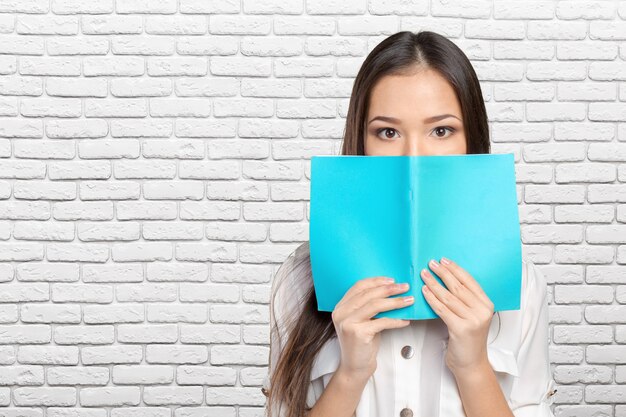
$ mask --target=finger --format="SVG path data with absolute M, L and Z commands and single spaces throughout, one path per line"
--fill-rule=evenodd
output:
M 457 278 L 454 271 L 450 270 L 443 265 L 432 260 L 428 263 L 430 267 L 434 272 L 444 283 L 448 291 L 453 294 L 462 302 L 467 306 L 471 308 L 483 303 L 481 300 L 461 282 Z
M 375 277 L 367 278 L 357 281 L 344 295 L 334 308 L 333 313 L 334 317 L 338 320 L 341 319 L 354 310 L 353 302 L 358 299 L 358 295 L 363 293 L 363 291 L 373 288 L 382 287 L 389 284 L 388 277 L 377 276 Z
M 361 309 L 369 303 L 377 299 L 387 298 L 387 297 L 408 291 L 409 287 L 404 288 L 399 284 L 389 284 L 367 289 L 357 294 L 346 303 L 346 308 L 350 311 L 356 311 Z
M 407 301 L 404 296 L 397 296 L 399 297 L 377 298 L 367 303 L 361 308 L 356 310 L 351 316 L 360 321 L 364 321 L 370 319 L 379 312 L 392 310 L 402 308 L 412 304 L 414 300 L 412 299 Z
M 433 294 L 427 286 L 423 286 L 423 293 L 426 300 L 434 311 L 446 324 L 450 328 L 456 315 Z
M 374 319 L 364 322 L 359 325 L 365 326 L 373 334 L 377 333 L 385 329 L 399 328 L 404 327 L 410 324 L 410 320 L 395 319 L 386 317 Z
M 471 316 L 470 308 L 440 284 L 438 282 L 430 272 L 424 268 L 420 274 L 429 290 L 439 302 L 443 304 L 456 315 L 462 318 L 467 318 Z
M 491 301 L 480 285 L 473 277 L 469 272 L 456 263 L 452 261 L 447 258 L 441 258 L 442 260 L 441 265 L 454 272 L 455 275 L 459 281 L 461 283 L 472 292 L 476 295 L 478 299 L 485 303 L 488 307 L 491 303 Z M 444 260 L 448 262 L 448 264 L 445 263 Z
M 345 293 L 340 302 L 344 304 L 351 302 L 354 296 L 361 294 L 368 289 L 375 288 L 390 284 L 388 281 L 389 277 L 381 276 L 374 276 L 376 277 L 365 278 L 358 281 Z

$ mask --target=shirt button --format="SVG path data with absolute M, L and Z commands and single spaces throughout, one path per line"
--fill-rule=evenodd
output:
M 403 408 L 400 413 L 400 417 L 412 417 L 413 415 L 413 413 L 411 409 L 409 408 Z
M 413 348 L 409 345 L 405 345 L 401 350 L 401 353 L 404 358 L 408 359 L 412 357 L 414 352 Z

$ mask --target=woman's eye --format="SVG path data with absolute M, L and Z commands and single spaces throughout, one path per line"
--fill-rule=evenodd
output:
M 455 129 L 451 127 L 447 126 L 439 126 L 434 129 L 434 132 L 443 132 L 445 135 L 445 130 L 447 130 L 451 133 L 450 134 L 454 133 Z M 436 136 L 439 138 L 447 138 L 447 136 L 442 136 L 436 133 Z
M 390 138 L 388 134 L 390 132 L 388 131 L 397 132 L 395 129 L 391 128 L 380 128 L 382 129 L 378 129 L 376 133 L 379 138 L 380 136 L 380 134 L 384 132 L 384 138 L 381 138 L 387 140 L 388 140 L 393 138 L 393 134 Z
M 433 131 L 436 137 L 442 139 L 446 139 L 457 130 L 449 126 L 437 126 Z M 376 131 L 376 135 L 380 138 L 384 140 L 392 140 L 397 132 L 395 128 L 381 128 Z M 450 135 L 445 136 L 446 131 L 448 131 Z

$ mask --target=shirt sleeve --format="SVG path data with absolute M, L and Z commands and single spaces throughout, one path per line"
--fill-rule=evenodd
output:
M 311 379 L 309 384 L 306 403 L 308 407 L 312 408 L 320 397 L 328 384 L 330 377 L 331 376 L 327 374 L 322 376 Z M 272 415 L 270 416 L 266 407 L 266 417 L 284 417 L 286 413 L 285 406 L 281 404 L 280 410 L 276 409 L 272 410 Z M 267 397 L 267 393 L 270 387 L 270 374 L 268 374 L 263 381 L 262 389 L 264 393 Z
M 300 315 L 309 289 L 313 284 L 311 280 L 310 265 L 308 254 L 308 240 L 290 254 L 277 270 L 271 285 L 269 311 L 270 309 L 270 346 L 268 371 L 262 384 L 261 390 L 267 398 L 271 389 L 272 376 L 276 368 L 279 356 L 286 344 L 291 327 Z M 317 401 L 324 389 L 322 377 L 311 379 L 308 389 L 307 404 L 311 408 Z M 276 403 L 270 416 L 266 407 L 265 417 L 283 417 L 286 413 L 285 406 L 281 404 L 281 408 Z
M 551 407 L 556 389 L 556 384 L 552 376 L 549 358 L 549 324 L 548 317 L 547 284 L 545 277 L 533 262 L 527 261 L 527 286 L 525 290 L 526 298 L 523 303 L 520 345 L 517 358 L 519 374 L 514 380 L 511 392 L 510 403 L 511 409 L 515 417 L 554 417 Z

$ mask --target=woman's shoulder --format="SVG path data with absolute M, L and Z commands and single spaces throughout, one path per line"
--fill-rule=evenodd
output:
M 532 301 L 544 302 L 547 296 L 547 279 L 539 266 L 529 259 L 522 259 L 522 297 L 526 296 L 526 300 Z M 522 304 L 526 301 L 522 298 Z
M 279 265 L 273 275 L 273 279 L 271 285 L 271 292 L 270 304 L 275 313 L 283 317 L 290 317 L 298 312 L 307 293 L 313 285 L 311 277 L 311 271 L 308 247 L 308 240 L 300 245 L 288 255 L 286 259 Z
M 335 372 L 339 366 L 341 355 L 341 350 L 338 338 L 335 335 L 325 342 L 315 356 L 312 367 L 310 379 L 314 380 L 324 375 Z

